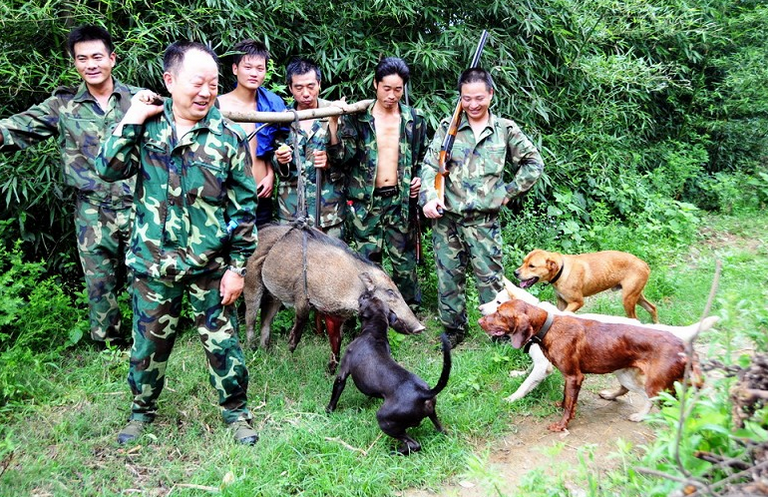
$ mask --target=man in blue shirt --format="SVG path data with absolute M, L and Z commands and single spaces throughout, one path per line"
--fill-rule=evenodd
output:
M 238 43 L 232 48 L 233 54 L 232 71 L 236 78 L 236 86 L 234 90 L 218 97 L 221 111 L 240 111 L 253 109 L 264 112 L 281 112 L 287 110 L 285 103 L 281 97 L 262 87 L 266 75 L 269 58 L 269 51 L 263 43 L 249 38 Z M 259 202 L 257 212 L 257 226 L 270 222 L 273 218 L 273 210 L 272 195 L 274 183 L 274 172 L 271 166 L 271 159 L 275 149 L 275 137 L 277 133 L 288 133 L 287 128 L 278 123 L 267 124 L 259 123 L 239 123 L 248 134 L 252 158 L 253 176 L 256 182 Z

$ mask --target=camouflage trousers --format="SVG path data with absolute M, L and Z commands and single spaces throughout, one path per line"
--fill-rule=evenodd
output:
M 500 225 L 497 214 L 475 214 L 463 217 L 450 213 L 445 213 L 443 217 L 433 220 L 433 244 L 437 270 L 438 285 L 439 317 L 444 327 L 465 330 L 468 322 L 466 308 L 466 277 L 467 267 L 471 264 L 478 290 L 480 301 L 487 302 L 495 298 L 496 294 L 503 289 L 503 274 Z
M 415 246 L 411 235 L 408 219 L 403 214 L 400 199 L 396 196 L 384 198 L 374 196 L 372 207 L 366 213 L 364 204 L 353 201 L 351 216 L 350 235 L 355 248 L 363 257 L 381 266 L 385 250 L 392 266 L 392 278 L 407 304 L 421 304 L 421 292 L 417 278 Z
M 129 367 L 128 382 L 134 397 L 132 407 L 131 419 L 150 422 L 154 419 L 157 409 L 157 400 L 164 386 L 167 362 L 175 342 L 183 295 L 187 293 L 193 312 L 195 325 L 206 353 L 210 383 L 217 390 L 224 420 L 228 423 L 252 418 L 247 406 L 248 373 L 238 338 L 236 305 L 222 306 L 219 291 L 221 272 L 193 277 L 188 277 L 180 282 L 167 279 L 158 279 L 142 276 L 133 278 L 132 298 L 133 304 L 133 343 Z
M 132 219 L 130 207 L 117 209 L 96 205 L 78 197 L 76 204 L 75 223 L 80 261 L 83 269 L 89 304 L 89 319 L 92 340 L 103 341 L 110 339 L 125 339 L 125 333 L 120 334 L 121 316 L 117 301 L 117 294 L 126 284 L 125 254 L 130 234 Z

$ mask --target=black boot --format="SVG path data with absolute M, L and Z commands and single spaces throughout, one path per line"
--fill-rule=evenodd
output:
M 465 330 L 457 328 L 445 327 L 445 332 L 448 338 L 450 343 L 451 349 L 453 349 L 465 340 Z

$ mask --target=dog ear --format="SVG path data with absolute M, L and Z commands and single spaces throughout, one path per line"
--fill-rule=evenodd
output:
M 505 289 L 507 293 L 510 298 L 515 298 L 515 290 L 516 288 L 514 284 L 505 277 L 503 277 L 503 282 Z
M 557 263 L 554 259 L 548 258 L 546 260 L 546 265 L 549 272 L 553 277 L 557 272 L 559 271 Z
M 526 314 L 517 314 L 514 319 L 514 326 L 511 338 L 513 347 L 520 349 L 533 335 L 533 329 L 530 320 Z

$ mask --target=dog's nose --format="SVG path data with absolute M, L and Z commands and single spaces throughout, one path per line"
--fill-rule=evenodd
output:
M 514 276 L 519 279 L 519 270 L 514 270 L 516 271 L 513 271 Z

